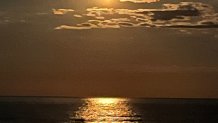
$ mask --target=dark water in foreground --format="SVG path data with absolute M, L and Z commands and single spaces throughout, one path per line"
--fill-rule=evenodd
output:
M 114 123 L 139 123 L 163 123 L 203 123 L 214 122 L 214 123 L 218 121 L 218 100 L 196 100 L 174 99 L 139 99 L 117 98 L 52 98 L 10 98 L 0 98 L 0 123 L 72 123 L 76 122 L 80 123 L 84 122 L 91 123 L 97 123 L 102 122 L 109 123 L 113 122 Z

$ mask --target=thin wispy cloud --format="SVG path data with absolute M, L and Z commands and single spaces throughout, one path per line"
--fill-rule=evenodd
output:
M 74 10 L 72 9 L 53 9 L 52 12 L 53 10 L 53 14 L 58 15 L 63 15 L 68 13 L 69 12 L 74 12 Z

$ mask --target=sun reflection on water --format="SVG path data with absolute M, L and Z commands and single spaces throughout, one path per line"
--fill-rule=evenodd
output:
M 83 106 L 82 105 L 76 113 L 76 118 L 78 119 L 82 119 L 87 122 L 99 122 L 103 123 L 106 122 L 121 123 L 126 123 L 132 121 L 136 122 L 140 119 L 137 117 L 136 118 L 136 113 L 134 113 L 128 103 L 128 99 L 114 98 L 87 98 L 89 99 L 84 99 L 85 102 Z
M 98 98 L 94 100 L 96 101 L 94 102 L 97 102 L 99 104 L 106 105 L 110 105 L 120 103 L 118 102 L 122 99 L 108 98 Z M 93 99 L 92 98 L 92 100 L 93 100 Z

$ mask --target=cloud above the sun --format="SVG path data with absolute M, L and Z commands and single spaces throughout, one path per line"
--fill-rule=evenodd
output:
M 179 2 L 181 3 L 167 4 L 163 4 L 161 8 L 149 9 L 135 9 L 113 8 L 104 8 L 94 7 L 88 8 L 82 13 L 78 14 L 76 10 L 68 9 L 53 9 L 53 14 L 57 15 L 65 15 L 70 12 L 75 19 L 71 21 L 77 22 L 75 18 L 82 18 L 83 21 L 78 21 L 80 22 L 74 24 L 70 23 L 69 24 L 65 23 L 54 28 L 57 30 L 66 29 L 80 30 L 82 29 L 105 28 L 114 28 L 137 27 L 157 27 L 180 28 L 218 28 L 218 14 L 211 5 L 206 4 L 198 2 Z M 137 0 L 135 2 L 141 2 L 144 0 Z M 64 16 L 60 16 L 60 18 L 62 17 Z M 132 0 L 127 0 L 130 1 Z

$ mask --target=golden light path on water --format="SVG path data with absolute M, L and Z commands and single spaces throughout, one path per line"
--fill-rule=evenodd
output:
M 131 109 L 131 108 L 128 103 L 129 100 L 128 99 L 118 98 L 87 98 L 89 99 L 84 99 L 84 105 L 80 107 L 78 111 L 76 113 L 76 118 L 78 119 L 82 119 L 88 123 L 122 123 L 127 123 L 131 121 L 137 122 L 139 119 L 138 117 L 134 117 L 137 115 Z

